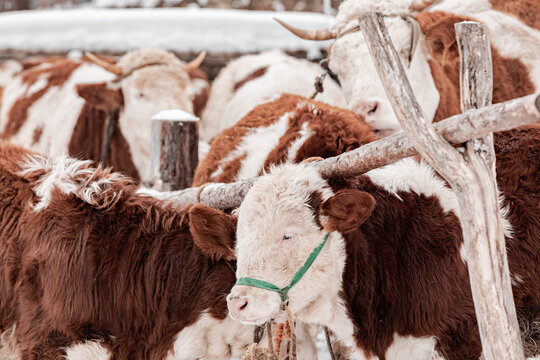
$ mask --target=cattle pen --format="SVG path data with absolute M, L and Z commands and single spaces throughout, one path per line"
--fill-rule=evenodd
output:
M 431 164 L 448 182 L 457 194 L 462 215 L 461 222 L 465 242 L 474 302 L 481 335 L 484 359 L 524 359 L 513 300 L 497 194 L 492 133 L 540 122 L 540 95 L 535 94 L 491 106 L 492 84 L 493 80 L 489 41 L 485 26 L 475 22 L 464 22 L 455 25 L 461 59 L 461 103 L 463 114 L 457 115 L 433 125 L 426 120 L 416 100 L 386 29 L 382 13 L 369 13 L 359 18 L 359 25 L 368 44 L 382 82 L 404 132 L 369 144 L 336 157 L 315 161 L 310 164 L 326 175 L 354 176 L 391 163 L 403 158 L 419 154 Z M 180 205 L 198 202 L 220 209 L 229 209 L 238 207 L 256 178 L 252 178 L 229 184 L 205 184 L 205 186 L 158 194 L 163 198 Z M 178 157 L 177 163 L 182 162 L 180 154 L 169 151 L 166 155 L 167 159 Z M 161 140 L 164 145 L 168 140 Z
M 540 14 L 540 0 L 508 0 L 504 12 L 491 0 L 33 0 L 20 2 L 27 8 L 46 2 L 70 4 L 54 10 L 3 11 L 0 4 L 0 360 L 403 360 L 540 360 L 540 52 L 540 23 L 521 9 Z M 299 5 L 319 5 L 319 14 Z M 254 8 L 261 4 L 274 8 L 270 11 Z M 13 10 L 18 1 L 4 0 Z

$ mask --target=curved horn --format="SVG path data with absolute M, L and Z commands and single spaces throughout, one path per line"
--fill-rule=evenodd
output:
M 412 2 L 411 9 L 414 11 L 420 12 L 424 10 L 426 8 L 434 4 L 437 0 L 416 0 Z
M 206 51 L 202 51 L 197 57 L 183 67 L 186 72 L 189 72 L 199 68 L 200 64 L 201 65 L 205 58 L 207 54 L 207 52 Z
M 272 18 L 288 30 L 297 36 L 303 39 L 310 40 L 314 40 L 318 41 L 334 39 L 335 37 L 328 29 L 312 30 L 308 30 L 300 29 L 293 27 L 282 21 L 276 18 Z
M 118 76 L 121 76 L 123 72 L 121 68 L 121 67 L 118 66 L 110 63 L 98 57 L 94 54 L 89 52 L 85 52 L 85 55 L 88 60 L 92 62 L 110 72 Z

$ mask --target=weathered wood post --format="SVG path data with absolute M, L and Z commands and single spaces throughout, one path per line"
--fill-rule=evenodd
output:
M 171 191 L 184 189 L 190 187 L 193 179 L 194 171 L 198 162 L 198 128 L 199 118 L 189 113 L 179 110 L 164 110 L 152 117 L 151 128 L 151 164 L 152 178 L 154 182 L 154 188 L 160 191 Z
M 512 291 L 503 230 L 498 198 L 495 163 L 496 159 L 493 143 L 493 133 L 466 142 L 464 156 L 475 178 L 468 193 L 474 193 L 476 199 L 483 200 L 484 203 L 468 204 L 476 206 L 470 210 L 475 219 L 463 218 L 462 223 L 471 221 L 463 230 L 474 231 L 468 235 L 472 241 L 465 242 L 470 272 L 470 280 L 475 298 L 475 306 L 484 352 L 484 358 L 489 359 L 502 358 L 497 347 L 502 346 L 507 349 L 508 358 L 518 359 L 524 357 Z M 490 43 L 486 26 L 475 22 L 463 22 L 455 25 L 457 43 L 461 59 L 460 74 L 461 107 L 463 111 L 490 105 L 492 101 L 493 85 L 493 76 Z M 508 322 L 503 329 L 497 318 L 504 319 Z M 486 349 L 490 349 L 491 353 L 488 358 Z
M 491 172 L 481 170 L 482 164 L 478 158 L 484 155 L 476 154 L 471 159 L 470 154 L 486 152 L 485 147 L 475 147 L 473 143 L 467 145 L 467 150 L 462 154 L 436 133 L 434 127 L 425 118 L 406 77 L 401 63 L 388 34 L 382 14 L 378 13 L 363 14 L 359 19 L 359 24 L 369 48 L 383 85 L 399 122 L 419 153 L 447 180 L 456 193 L 460 209 L 460 217 L 467 254 L 467 261 L 472 287 L 472 292 L 483 345 L 483 355 L 486 360 L 503 359 L 523 359 L 523 351 L 520 347 L 520 341 L 515 329 L 517 324 L 510 293 L 503 293 L 509 289 L 504 284 L 510 284 L 509 275 L 504 246 L 497 246 L 497 234 L 500 230 L 493 218 L 498 210 L 496 194 L 495 181 Z M 490 46 L 483 46 L 484 52 Z M 492 78 L 490 73 L 486 79 Z

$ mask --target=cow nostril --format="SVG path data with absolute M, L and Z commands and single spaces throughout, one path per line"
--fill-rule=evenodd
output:
M 374 112 L 376 112 L 378 108 L 378 104 L 376 102 L 368 112 L 368 115 L 372 115 L 376 113 Z
M 239 308 L 239 310 L 243 310 L 247 307 L 248 303 L 248 301 L 244 301 L 246 302 Z

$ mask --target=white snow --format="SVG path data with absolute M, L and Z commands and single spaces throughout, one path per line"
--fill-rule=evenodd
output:
M 152 120 L 161 121 L 165 120 L 174 121 L 194 122 L 199 121 L 199 118 L 192 114 L 178 109 L 171 109 L 169 110 L 163 110 L 158 113 L 152 117 Z
M 280 12 L 187 8 L 129 9 L 103 9 L 82 8 L 75 9 L 10 12 L 0 14 L 0 51 L 9 49 L 13 50 L 55 52 L 65 52 L 75 49 L 94 51 L 104 51 L 121 52 L 144 47 L 157 47 L 180 52 L 198 52 L 206 50 L 216 53 L 235 53 L 258 52 L 271 49 L 296 50 L 306 50 L 311 58 L 318 56 L 321 49 L 327 48 L 331 42 L 316 42 L 299 39 L 280 26 L 271 18 L 276 17 L 296 26 L 309 29 L 323 28 L 328 26 L 333 17 L 321 14 L 301 12 Z

